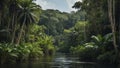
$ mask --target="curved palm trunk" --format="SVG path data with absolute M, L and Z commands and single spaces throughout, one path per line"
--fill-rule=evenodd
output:
M 113 36 L 113 43 L 116 53 L 118 52 L 116 40 L 116 33 L 115 20 L 115 0 L 108 0 L 108 9 L 109 17 L 111 25 Z
M 26 18 L 25 18 L 21 27 L 21 29 L 17 40 L 17 44 L 19 44 L 23 33 L 23 29 L 25 25 Z

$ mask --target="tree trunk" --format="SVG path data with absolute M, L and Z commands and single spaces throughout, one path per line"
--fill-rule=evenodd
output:
M 0 27 L 1 25 L 1 19 L 2 21 L 1 16 L 1 10 L 0 13 Z
M 119 25 L 119 31 L 118 29 L 119 37 L 118 35 L 119 39 L 118 41 L 120 41 L 120 23 Z M 117 43 L 120 44 L 120 42 Z M 119 44 L 119 46 L 120 46 L 120 45 Z
M 84 22 L 84 42 L 86 42 L 86 22 Z
M 12 34 L 12 38 L 11 42 L 12 44 L 14 40 L 13 36 L 14 38 L 13 33 L 14 35 L 14 29 L 11 31 L 13 31 Z M 13 13 L 12 23 L 14 23 L 14 15 Z M 8 27 L 9 29 L 9 24 Z M 15 27 L 14 26 L 14 28 L 15 28 Z
M 21 27 L 21 29 L 17 40 L 17 44 L 19 44 L 23 33 L 23 29 L 25 24 L 26 18 L 25 18 Z
M 111 25 L 113 37 L 113 43 L 116 53 L 118 52 L 116 40 L 116 33 L 115 20 L 115 0 L 108 0 L 108 8 L 109 18 Z
M 14 23 L 13 31 L 12 34 L 12 38 L 11 43 L 13 44 L 15 39 L 15 35 L 16 29 L 16 22 L 14 18 L 15 18 L 15 15 L 13 15 L 13 19 L 12 23 Z

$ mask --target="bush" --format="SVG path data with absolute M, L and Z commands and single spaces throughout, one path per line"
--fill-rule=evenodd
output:
M 55 48 L 53 44 L 53 38 L 50 36 L 42 36 L 44 37 L 40 38 L 40 42 L 38 42 L 40 47 L 41 47 L 44 54 L 45 55 L 49 55 L 50 56 L 54 54 L 55 50 Z
M 29 43 L 25 43 L 20 45 L 11 44 L 7 43 L 1 43 L 0 46 L 0 60 L 1 64 L 11 62 L 17 62 L 15 61 L 20 62 L 21 62 L 21 61 L 30 59 L 35 58 L 41 58 L 39 57 L 43 55 L 43 53 L 42 49 L 39 47 L 40 46 L 34 43 L 33 44 Z
M 0 62 L 1 64 L 6 63 L 10 61 L 12 61 L 12 59 L 16 60 L 13 58 L 17 58 L 18 57 L 17 53 L 18 54 L 16 51 L 17 48 L 12 45 L 13 44 L 5 43 L 0 43 Z
M 41 47 L 37 44 L 39 43 L 28 43 L 25 45 L 29 46 L 30 54 L 29 55 L 29 59 L 34 59 L 35 58 L 36 59 L 44 55 L 42 49 L 43 48 L 39 48 Z
M 76 55 L 79 56 L 80 60 L 85 61 L 92 61 L 96 60 L 97 55 L 98 57 L 99 51 L 97 50 L 97 46 L 95 45 L 94 44 L 94 43 L 85 43 L 87 44 L 76 46 L 78 47 L 73 47 L 71 48 L 71 52 Z
M 52 36 L 49 36 L 44 33 L 44 31 L 45 27 L 43 26 L 34 25 L 33 28 L 34 29 L 31 29 L 30 35 L 28 37 L 28 42 L 32 42 L 31 43 L 27 44 L 31 46 L 31 45 L 35 46 L 31 48 L 34 48 L 30 50 L 33 52 L 33 56 L 30 57 L 33 57 L 34 56 L 35 58 L 34 54 L 38 56 L 40 55 L 38 54 L 41 54 L 45 56 L 46 55 L 53 55 L 53 54 L 55 50 L 55 48 L 53 44 L 54 40 Z M 42 51 L 42 52 L 41 53 L 41 51 Z
M 114 65 L 117 61 L 117 56 L 116 56 L 114 51 L 108 51 L 110 52 L 105 52 L 105 53 L 98 56 L 97 58 L 98 62 L 105 63 L 106 63 L 109 64 L 107 63 L 113 64 L 114 62 Z

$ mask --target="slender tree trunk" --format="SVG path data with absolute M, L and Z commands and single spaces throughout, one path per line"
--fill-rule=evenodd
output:
M 1 19 L 2 21 L 1 16 L 1 11 L 0 14 L 0 27 L 1 25 Z
M 0 27 L 2 24 L 2 14 L 3 16 L 2 10 L 0 10 Z
M 10 24 L 13 23 L 14 23 L 14 18 L 15 18 L 13 14 L 12 19 L 12 23 L 10 19 L 7 25 L 7 30 L 11 29 L 10 28 Z M 13 27 L 12 25 L 12 27 L 11 30 Z
M 11 43 L 13 44 L 15 39 L 15 35 L 16 29 L 16 22 L 15 17 L 17 16 L 13 15 L 13 19 L 12 23 L 14 23 L 14 26 L 12 32 L 13 30 L 12 34 L 12 38 Z
M 86 22 L 84 22 L 84 42 L 86 42 Z
M 13 44 L 15 39 L 16 27 L 17 26 L 15 26 L 12 36 L 11 44 L 12 43 Z
M 118 41 L 120 41 L 120 22 L 119 24 L 119 29 L 118 31 L 119 35 L 118 33 L 119 37 L 118 35 L 119 39 Z M 117 43 L 120 44 L 120 42 Z M 119 18 L 119 20 L 120 20 L 120 19 Z M 119 46 L 120 46 L 120 45 L 119 44 Z
M 23 29 L 25 25 L 26 18 L 25 18 L 21 27 L 21 29 L 17 40 L 17 44 L 19 44 L 23 33 Z
M 113 43 L 116 53 L 118 52 L 116 40 L 116 33 L 115 20 L 115 0 L 108 0 L 108 8 L 109 18 L 111 25 L 113 36 Z

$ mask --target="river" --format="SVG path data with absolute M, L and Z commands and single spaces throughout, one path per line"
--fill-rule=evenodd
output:
M 38 61 L 32 61 L 24 63 L 9 64 L 0 65 L 0 68 L 117 68 L 113 65 L 104 65 L 106 64 L 102 65 L 104 64 L 99 64 L 91 62 L 82 62 L 78 61 L 78 58 L 77 57 L 73 57 L 68 54 L 58 53 L 53 57 L 44 57 L 42 58 Z

